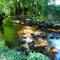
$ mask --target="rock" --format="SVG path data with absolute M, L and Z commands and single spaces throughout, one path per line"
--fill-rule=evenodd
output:
M 26 34 L 34 34 L 34 31 L 32 27 L 26 26 L 21 30 L 17 32 L 19 33 L 17 34 L 23 34 L 21 35 Z
M 45 32 L 41 31 L 42 30 L 37 30 L 37 32 L 36 30 L 34 34 L 36 35 L 40 35 L 40 37 L 46 37 L 46 36 Z
M 40 39 L 36 42 L 38 43 L 33 46 L 37 47 L 43 47 L 48 45 L 47 41 L 42 39 Z

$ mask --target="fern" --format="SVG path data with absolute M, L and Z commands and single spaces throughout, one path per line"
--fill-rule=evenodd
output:
M 32 52 L 28 54 L 30 55 L 26 55 L 26 53 L 21 51 L 17 51 L 6 48 L 1 48 L 0 51 L 0 60 L 49 60 L 51 59 L 46 56 L 42 54 L 37 52 L 38 53 L 34 52 L 32 54 Z
M 32 52 L 34 53 L 30 53 L 27 58 L 27 60 L 50 60 L 48 57 L 40 53 Z

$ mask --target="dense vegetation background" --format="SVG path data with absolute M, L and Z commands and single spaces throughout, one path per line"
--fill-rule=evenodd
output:
M 17 15 L 19 15 L 21 17 L 22 16 L 24 16 L 33 17 L 31 18 L 35 19 L 39 21 L 44 21 L 42 20 L 46 21 L 49 20 L 53 20 L 53 22 L 56 21 L 59 22 L 60 21 L 60 17 L 59 19 L 60 13 L 59 15 L 60 11 L 60 7 L 59 9 L 60 6 L 55 4 L 55 0 L 25 0 L 27 1 L 23 0 L 5 0 L 7 1 L 3 0 L 4 1 L 0 0 L 0 13 L 4 12 L 6 16 Z M 58 20 L 59 21 L 57 21 L 57 20 Z

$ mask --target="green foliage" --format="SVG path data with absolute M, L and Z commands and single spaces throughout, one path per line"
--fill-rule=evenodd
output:
M 47 18 L 47 17 L 42 16 L 38 16 L 37 15 L 36 20 L 41 22 L 44 21 L 48 21 Z
M 0 0 L 0 13 L 3 13 L 4 12 L 6 16 L 10 15 L 10 11 L 9 2 L 11 0 Z
M 25 53 L 20 51 L 21 52 L 16 52 L 16 51 L 5 48 L 2 49 L 1 47 L 0 51 L 0 55 L 1 53 L 0 58 L 2 60 L 25 60 L 27 58 Z
M 1 54 L 8 51 L 9 49 L 5 44 L 3 47 L 3 44 L 1 48 L 0 46 L 0 54 Z
M 0 8 L 1 6 L 0 11 L 4 12 L 6 16 L 10 16 L 11 14 L 18 13 L 19 13 L 19 9 L 23 9 L 24 11 L 24 8 L 28 8 L 27 16 L 33 17 L 33 16 L 38 18 L 36 19 L 40 19 L 38 20 L 42 19 L 45 20 L 41 17 L 38 16 L 43 16 L 43 18 L 46 14 L 47 7 L 49 0 L 25 0 L 27 1 L 23 0 L 5 0 L 7 1 L 3 0 L 4 1 L 1 0 L 0 3 Z M 25 17 L 24 13 L 23 14 Z M 17 10 L 17 11 L 16 12 L 16 10 Z M 21 11 L 20 10 L 20 12 L 21 12 Z M 11 13 L 10 14 L 10 12 L 11 12 Z M 18 15 L 19 14 L 17 14 L 17 15 Z
M 0 47 L 4 47 L 5 45 L 5 41 L 3 40 L 1 41 L 0 42 Z
M 52 21 L 52 19 L 54 23 L 58 23 L 59 25 L 60 21 L 60 5 L 54 5 L 56 4 L 52 5 L 49 5 L 48 8 L 48 19 Z
M 53 12 L 52 14 L 55 16 L 57 16 L 60 11 L 60 9 L 59 8 L 57 8 L 57 6 L 56 7 L 52 8 L 52 10 L 51 9 L 50 6 L 48 4 L 49 1 L 51 3 L 51 1 L 50 0 L 27 0 L 25 1 L 25 0 L 0 0 L 0 13 L 4 12 L 6 16 L 10 16 L 11 14 L 14 14 L 14 13 L 20 13 L 18 12 L 19 11 L 19 9 L 22 9 L 23 8 L 24 11 L 24 8 L 28 8 L 27 16 L 29 16 L 29 17 L 36 17 L 36 19 L 40 21 L 42 19 L 42 20 L 47 20 L 47 19 L 45 19 L 46 16 L 48 16 L 48 13 L 49 11 L 48 10 L 52 11 L 50 13 Z M 54 2 L 55 0 L 52 0 Z M 24 13 L 22 13 L 25 16 Z M 18 10 L 16 11 L 16 9 Z M 53 11 L 53 10 L 55 10 Z M 58 12 L 56 13 L 56 12 Z M 52 5 L 53 6 L 53 5 Z M 54 6 L 55 6 L 55 5 Z M 56 8 L 56 9 L 55 9 Z M 21 11 L 20 11 L 21 12 Z M 18 14 L 17 14 L 18 15 Z M 57 14 L 57 15 L 56 14 Z
M 26 55 L 26 53 L 21 51 L 18 52 L 14 50 L 11 50 L 7 48 L 3 48 L 3 50 L 1 47 L 0 52 L 1 52 L 0 55 L 1 53 L 0 58 L 2 60 L 9 60 L 7 59 L 12 60 L 50 60 L 48 57 L 42 54 L 37 52 L 36 54 L 36 52 L 30 53 L 28 54 L 30 55 Z
M 16 26 L 14 26 L 13 22 L 12 24 L 12 19 L 8 17 L 9 18 L 5 18 L 4 20 L 4 24 L 3 29 L 4 27 L 4 32 L 3 37 L 4 35 L 5 41 L 8 43 L 6 44 L 12 45 L 14 42 L 15 44 L 15 42 L 17 38 L 17 33 Z
M 19 54 L 15 51 L 14 50 L 10 50 L 8 51 L 4 53 L 3 52 L 3 56 L 7 59 L 6 60 L 10 59 L 11 60 L 21 60 L 21 58 L 20 54 Z
M 44 55 L 43 54 L 34 52 L 35 53 L 30 53 L 28 56 L 27 60 L 51 60 L 49 58 Z
M 16 33 L 15 35 L 15 30 L 11 28 L 7 27 L 4 27 L 4 35 L 7 40 L 11 40 L 11 41 L 15 39 L 16 35 L 15 37 Z
M 18 53 L 12 50 L 8 50 L 8 51 L 2 53 L 0 57 L 1 60 L 20 60 L 20 57 Z
M 4 20 L 4 21 L 3 25 L 4 23 L 4 27 L 6 27 L 15 28 L 13 22 L 12 23 L 13 19 L 10 17 L 6 17 Z
M 0 36 L 0 48 L 4 48 L 5 47 L 6 48 L 7 47 L 5 43 L 5 38 L 4 40 L 2 33 Z

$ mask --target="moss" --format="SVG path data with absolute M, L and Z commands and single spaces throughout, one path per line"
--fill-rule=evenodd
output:
M 8 47 L 12 47 L 17 39 L 17 30 L 12 21 L 12 18 L 8 17 L 4 19 L 4 25 L 3 26 L 4 30 L 4 34 L 3 35 L 5 39 L 6 43 L 8 46 Z M 9 44 L 10 44 L 10 45 L 9 46 Z

